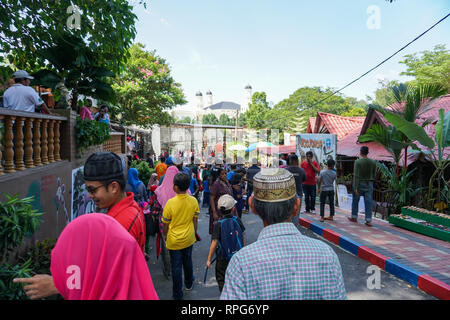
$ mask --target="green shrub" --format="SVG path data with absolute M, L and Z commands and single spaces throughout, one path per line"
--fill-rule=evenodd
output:
M 11 281 L 17 277 L 31 277 L 32 269 L 31 270 L 32 258 L 27 259 L 23 264 L 10 264 L 6 262 L 11 252 L 22 245 L 23 236 L 30 236 L 39 229 L 41 213 L 37 213 L 37 210 L 32 210 L 32 204 L 34 197 L 30 197 L 19 199 L 17 195 L 13 196 L 5 195 L 7 202 L 0 202 L 0 300 L 11 299 L 27 299 L 22 284 L 15 284 Z
M 4 195 L 9 200 L 5 203 L 0 201 L 0 261 L 5 260 L 8 258 L 10 252 L 21 245 L 24 236 L 31 236 L 39 228 L 41 213 L 37 213 L 37 210 L 32 210 L 32 204 L 34 197 L 30 197 L 19 199 L 17 195 L 14 196 Z
M 13 278 L 27 278 L 31 277 L 31 260 L 27 260 L 23 265 L 18 264 L 12 265 L 6 263 L 0 265 L 0 300 L 27 300 L 28 298 L 23 288 L 23 284 L 17 283 L 13 283 Z
M 77 148 L 81 154 L 90 146 L 101 145 L 105 142 L 110 138 L 110 129 L 108 124 L 103 122 L 87 120 L 83 120 L 78 117 L 76 121 L 75 132 L 76 130 L 76 142 Z
M 148 184 L 148 182 L 151 176 L 155 171 L 155 169 L 150 168 L 147 162 L 146 161 L 142 161 L 138 163 L 137 163 L 136 159 L 131 163 L 130 168 L 135 168 L 138 170 L 139 178 L 144 184 L 146 187 Z
M 31 260 L 30 268 L 34 274 L 50 274 L 51 252 L 56 244 L 57 239 L 46 239 L 42 241 L 36 241 L 34 246 L 25 253 L 19 257 L 19 262 L 24 263 Z

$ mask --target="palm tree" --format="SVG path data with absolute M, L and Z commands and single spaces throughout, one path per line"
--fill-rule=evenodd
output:
M 427 134 L 423 128 L 431 123 L 425 119 L 419 128 L 415 125 L 416 121 L 420 119 L 423 114 L 428 111 L 430 106 L 435 99 L 447 93 L 445 88 L 439 84 L 424 84 L 417 86 L 413 86 L 405 84 L 401 84 L 391 88 L 395 99 L 396 103 L 388 108 L 383 108 L 379 106 L 375 106 L 376 110 L 382 113 L 386 120 L 390 122 L 402 135 L 401 141 L 404 145 L 404 168 L 406 171 L 407 165 L 407 159 L 409 146 L 417 150 L 420 150 L 414 142 L 417 141 L 424 146 L 430 148 L 434 148 L 434 142 Z
M 359 142 L 376 142 L 380 144 L 387 150 L 394 160 L 396 167 L 397 178 L 399 174 L 399 164 L 401 157 L 401 153 L 406 144 L 402 143 L 402 133 L 398 131 L 395 127 L 390 126 L 386 128 L 379 124 L 374 124 L 367 130 L 366 134 L 362 135 L 358 138 Z

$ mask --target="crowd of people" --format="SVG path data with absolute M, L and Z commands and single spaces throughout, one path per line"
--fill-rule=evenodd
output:
M 191 291 L 194 285 L 193 264 L 193 247 L 200 238 L 197 232 L 200 207 L 208 208 L 209 220 L 210 247 L 205 264 L 208 269 L 215 263 L 215 275 L 222 299 L 347 299 L 339 260 L 333 250 L 323 242 L 302 236 L 297 225 L 303 197 L 305 195 L 305 213 L 314 214 L 317 182 L 320 196 L 320 221 L 334 219 L 334 185 L 336 178 L 335 161 L 330 159 L 325 170 L 321 170 L 308 151 L 302 163 L 296 154 L 288 155 L 286 165 L 262 170 L 257 160 L 252 158 L 250 167 L 245 167 L 243 161 L 229 164 L 219 158 L 209 159 L 203 168 L 195 157 L 187 167 L 178 156 L 161 157 L 147 186 L 141 181 L 135 168 L 130 168 L 125 180 L 121 158 L 112 152 L 93 153 L 87 160 L 84 167 L 85 186 L 98 209 L 106 209 L 106 214 L 88 214 L 77 218 L 68 224 L 61 234 L 51 257 L 51 274 L 13 280 L 26 284 L 24 288 L 30 298 L 37 299 L 58 293 L 65 299 L 158 299 L 146 262 L 149 258 L 149 236 L 157 233 L 158 225 L 162 226 L 161 233 L 169 253 L 173 286 L 172 295 L 175 300 L 183 299 L 183 291 Z M 348 220 L 356 222 L 359 196 L 363 195 L 370 202 L 376 162 L 369 159 L 367 147 L 361 147 L 361 158 L 355 162 L 355 183 L 352 215 Z M 256 242 L 247 245 L 242 215 L 250 210 L 261 218 L 264 226 Z M 366 206 L 366 225 L 371 226 L 371 210 Z M 330 217 L 323 217 L 326 201 L 330 207 Z
M 306 152 L 306 159 L 300 163 L 296 153 L 282 158 L 276 166 L 263 171 L 257 159 L 252 159 L 250 167 L 245 167 L 243 157 L 232 163 L 231 159 L 209 158 L 203 167 L 192 151 L 188 156 L 189 166 L 181 154 L 172 157 L 165 153 L 157 163 L 149 152 L 143 160 L 137 156 L 138 142 L 132 137 L 127 137 L 127 153 L 129 161 L 145 161 L 155 170 L 147 185 L 142 182 L 137 168 L 129 168 L 125 179 L 121 157 L 111 152 L 94 153 L 87 160 L 84 167 L 85 187 L 98 210 L 107 212 L 82 215 L 68 224 L 59 237 L 51 256 L 51 275 L 36 275 L 31 278 L 17 278 L 14 282 L 23 283 L 27 294 L 32 300 L 59 294 L 65 299 L 135 299 L 139 300 L 158 299 L 147 264 L 149 257 L 149 236 L 157 234 L 162 237 L 169 252 L 173 287 L 172 295 L 175 300 L 183 299 L 183 283 L 186 291 L 192 290 L 194 283 L 192 256 L 194 245 L 200 238 L 197 232 L 200 207 L 208 208 L 209 221 L 210 247 L 205 265 L 209 269 L 215 261 L 216 280 L 223 299 L 346 299 L 346 294 L 339 260 L 333 250 L 322 242 L 301 235 L 298 227 L 303 195 L 305 206 L 304 214 L 315 214 L 316 192 L 320 194 L 320 221 L 333 221 L 335 212 L 334 206 L 336 173 L 334 160 L 329 159 L 323 171 L 314 160 L 312 151 Z M 368 147 L 361 147 L 361 159 L 355 161 L 352 212 L 350 222 L 357 222 L 360 195 L 365 198 L 366 226 L 371 226 L 373 185 L 376 163 L 368 157 Z M 49 108 L 30 85 L 31 75 L 20 69 L 13 76 L 15 84 L 5 91 L 1 106 L 14 110 L 52 114 Z M 256 242 L 247 245 L 242 214 L 249 213 L 250 209 L 261 218 L 264 226 Z M 107 123 L 111 127 L 107 106 L 103 105 L 92 115 L 92 100 L 86 99 L 86 104 L 76 110 L 82 119 Z M 325 218 L 325 206 L 328 202 L 331 214 Z

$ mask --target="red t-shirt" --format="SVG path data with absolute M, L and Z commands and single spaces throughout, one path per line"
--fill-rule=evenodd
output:
M 115 219 L 130 233 L 133 238 L 135 238 L 144 253 L 145 247 L 145 222 L 143 212 L 135 200 L 134 202 L 134 196 L 132 192 L 127 192 L 127 197 L 116 204 L 106 213 Z
M 316 173 L 313 168 L 307 161 L 303 161 L 301 165 L 301 169 L 302 168 L 305 170 L 306 178 L 303 184 L 310 185 L 316 185 Z M 319 167 L 317 162 L 313 160 L 312 164 L 317 168 Z

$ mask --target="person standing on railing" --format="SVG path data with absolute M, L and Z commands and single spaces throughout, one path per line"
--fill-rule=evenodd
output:
M 31 76 L 24 70 L 20 70 L 15 72 L 14 72 L 13 76 L 15 84 L 13 85 L 4 92 L 3 99 L 3 103 L 4 107 L 9 109 L 18 111 L 35 112 L 37 108 L 47 114 L 53 114 L 46 105 L 45 103 L 34 89 L 30 87 L 30 80 L 35 78 Z

